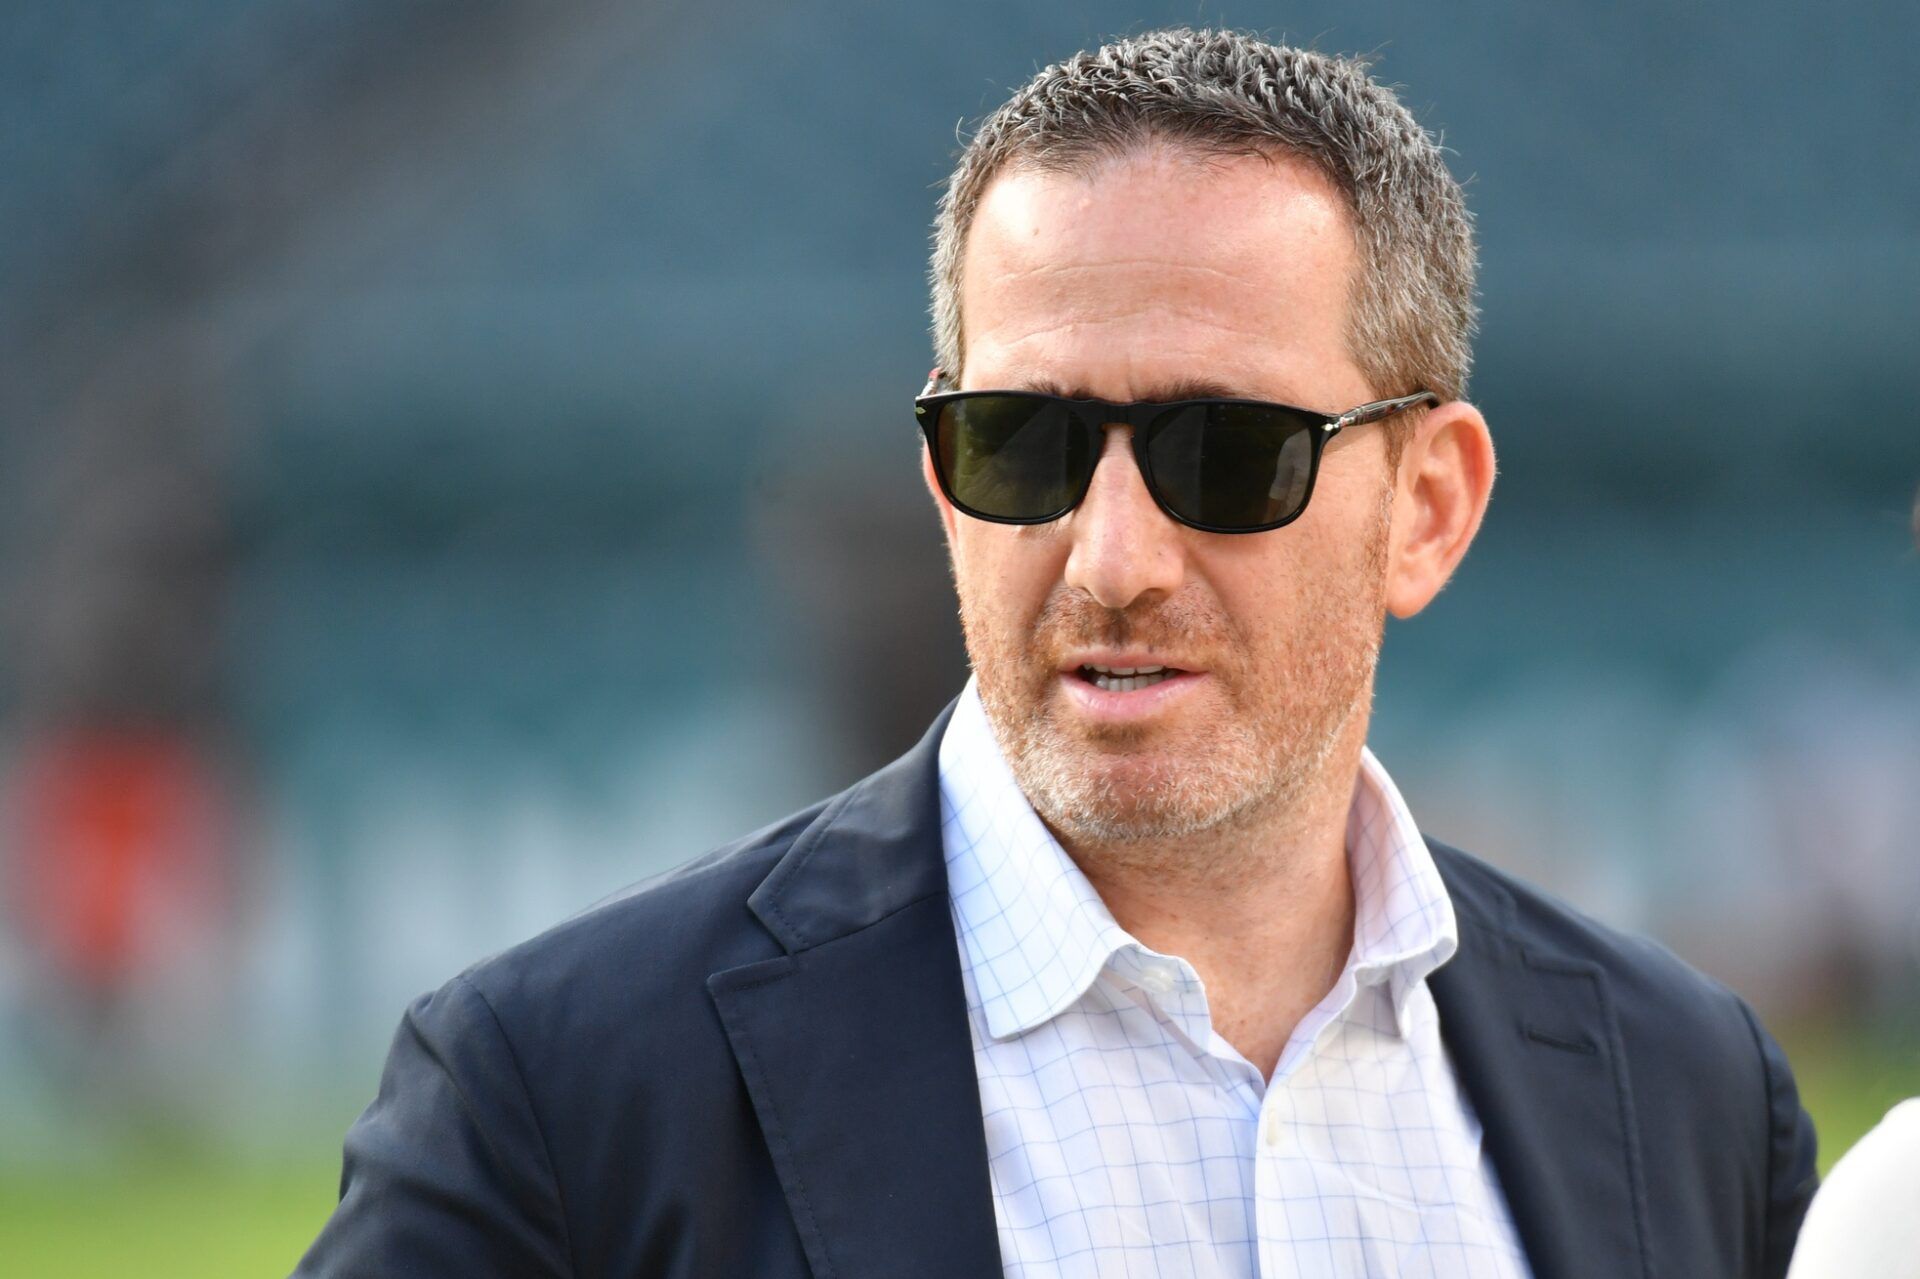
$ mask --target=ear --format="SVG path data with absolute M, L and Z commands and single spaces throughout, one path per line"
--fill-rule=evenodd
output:
M 933 468 L 930 452 L 923 437 L 920 449 L 921 470 L 924 482 L 933 499 L 950 547 L 953 542 L 957 512 L 942 492 Z
M 1405 619 L 1419 613 L 1442 589 L 1465 554 L 1484 517 L 1495 475 L 1495 457 L 1489 429 L 1477 408 L 1463 401 L 1453 401 L 1428 411 L 1405 446 L 1395 484 L 1385 602 L 1392 615 Z

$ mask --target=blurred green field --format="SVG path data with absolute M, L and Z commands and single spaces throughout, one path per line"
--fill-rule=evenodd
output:
M 154 1141 L 107 1169 L 39 1174 L 0 1173 L 0 1273 L 11 1279 L 247 1279 L 286 1274 L 323 1221 L 336 1196 L 338 1135 L 317 1139 L 313 1149 L 292 1160 L 234 1159 L 179 1142 Z M 1807 1105 L 1820 1128 L 1823 1171 L 1899 1098 L 1920 1093 L 1920 1054 L 1856 1039 L 1793 1035 L 1788 1044 Z
M 221 1279 L 286 1275 L 324 1218 L 335 1196 L 338 1162 L 316 1157 L 303 1162 L 267 1163 L 188 1154 L 172 1159 L 152 1149 L 109 1170 L 29 1176 L 0 1173 L 0 1273 L 12 1279 L 123 1279 Z

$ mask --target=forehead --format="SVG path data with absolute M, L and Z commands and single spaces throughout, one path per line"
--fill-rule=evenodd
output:
M 1050 379 L 1084 372 L 1107 383 L 1161 376 L 1225 378 L 1250 393 L 1268 394 L 1314 380 L 1314 370 L 1329 364 L 1351 366 L 1345 342 L 1347 299 L 1357 255 L 1344 199 L 1317 168 L 1293 157 L 1201 156 L 1162 146 L 1099 161 L 1084 171 L 1063 173 L 1018 166 L 996 178 L 981 199 L 969 236 L 960 285 L 967 382 Z

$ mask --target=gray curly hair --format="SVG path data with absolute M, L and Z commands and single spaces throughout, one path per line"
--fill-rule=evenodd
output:
M 1178 28 L 1121 39 L 1047 67 L 980 124 L 962 153 L 938 206 L 931 264 L 933 340 L 939 365 L 958 381 L 966 358 L 959 292 L 966 239 L 981 198 L 995 177 L 1012 166 L 1081 174 L 1096 164 L 1153 143 L 1167 143 L 1209 155 L 1293 155 L 1316 164 L 1344 196 L 1352 218 L 1361 265 L 1353 287 L 1349 340 L 1356 364 L 1382 396 L 1428 389 L 1449 400 L 1465 395 L 1475 323 L 1475 251 L 1469 213 L 1438 146 L 1390 90 L 1370 78 L 1364 61 L 1271 44 L 1237 32 Z

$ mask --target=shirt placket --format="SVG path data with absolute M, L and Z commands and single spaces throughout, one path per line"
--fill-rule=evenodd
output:
M 1312 1157 L 1302 1149 L 1303 1110 L 1318 1087 L 1319 1054 L 1323 1046 L 1339 1034 L 1360 989 L 1350 968 L 1307 1018 L 1320 1021 L 1308 1038 L 1288 1045 L 1261 1096 L 1254 1141 L 1254 1219 L 1257 1238 L 1258 1274 L 1265 1276 L 1360 1276 L 1363 1272 L 1330 1236 L 1324 1203 L 1313 1176 Z

